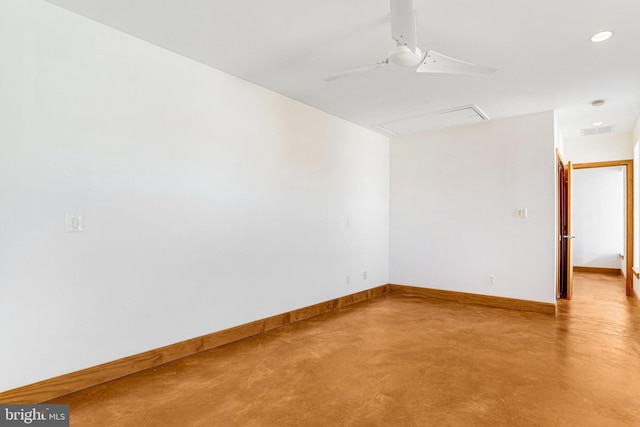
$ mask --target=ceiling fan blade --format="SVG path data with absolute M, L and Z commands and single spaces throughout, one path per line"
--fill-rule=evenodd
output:
M 345 71 L 323 79 L 324 81 L 329 82 L 348 77 L 352 76 L 361 75 L 369 72 L 380 67 L 387 65 L 386 61 L 375 64 L 356 68 Z
M 452 58 L 434 51 L 429 51 L 416 71 L 423 73 L 441 73 L 456 74 L 479 75 L 488 75 L 494 73 L 497 69 L 489 67 L 482 66 Z
M 414 2 L 413 0 L 390 0 L 392 38 L 396 41 L 398 46 L 407 46 L 412 52 L 416 52 L 417 42 L 417 37 Z

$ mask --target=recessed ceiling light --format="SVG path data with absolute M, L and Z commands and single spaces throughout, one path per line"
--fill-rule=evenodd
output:
M 606 30 L 608 31 L 602 31 L 597 33 L 593 35 L 590 39 L 592 42 L 596 43 L 604 41 L 608 39 L 613 35 L 612 31 Z
M 596 100 L 592 101 L 591 105 L 595 107 L 597 107 L 601 106 L 605 104 L 605 100 L 601 99 Z
M 596 121 L 598 122 L 593 122 L 592 125 L 595 126 L 600 126 L 604 125 L 604 122 L 602 121 Z

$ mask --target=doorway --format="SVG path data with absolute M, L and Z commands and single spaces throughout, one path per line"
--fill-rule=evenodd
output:
M 571 181 L 571 173 L 558 155 L 559 199 L 559 216 L 558 223 L 560 235 L 558 250 L 559 270 L 557 287 L 558 297 L 571 299 L 571 283 L 573 270 L 570 237 L 563 240 L 563 220 L 569 221 L 569 232 L 564 232 L 565 236 L 570 234 L 571 213 L 571 189 L 566 189 L 565 180 Z M 633 296 L 633 266 L 634 252 L 633 243 L 634 229 L 633 218 L 634 214 L 633 197 L 633 160 L 621 160 L 604 162 L 584 163 L 572 165 L 574 170 L 584 169 L 619 167 L 624 169 L 625 180 L 624 197 L 625 202 L 624 217 L 623 221 L 625 229 L 624 238 L 624 262 L 622 266 L 625 277 L 626 296 Z M 569 253 L 563 248 L 564 240 L 568 243 Z M 567 201 L 563 206 L 563 196 Z M 562 172 L 567 176 L 561 179 Z M 567 194 L 563 194 L 563 185 L 565 190 Z

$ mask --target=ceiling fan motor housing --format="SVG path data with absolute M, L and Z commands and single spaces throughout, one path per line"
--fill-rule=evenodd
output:
M 420 63 L 423 57 L 422 53 L 418 47 L 415 52 L 411 51 L 406 45 L 402 45 L 394 48 L 390 51 L 387 58 L 389 63 L 399 66 L 403 67 L 407 67 L 414 66 Z

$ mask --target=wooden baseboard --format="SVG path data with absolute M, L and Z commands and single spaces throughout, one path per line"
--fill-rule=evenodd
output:
M 636 289 L 632 289 L 633 297 L 635 301 L 639 308 L 640 308 L 640 295 L 639 295 L 637 290 Z
M 25 404 L 40 403 L 138 372 L 207 350 L 240 340 L 293 323 L 374 298 L 388 292 L 388 285 L 378 287 L 341 297 L 328 301 L 259 320 L 221 331 L 166 346 L 46 380 L 0 393 L 0 403 L 16 403 Z
M 556 315 L 556 304 L 508 298 L 444 290 L 433 289 L 402 285 L 394 284 L 387 285 L 390 293 L 400 293 L 454 301 L 461 303 L 485 305 L 488 306 L 534 312 Z
M 610 275 L 622 275 L 623 273 L 621 269 L 611 268 L 594 267 L 580 266 L 574 266 L 572 271 L 577 272 L 596 273 Z

